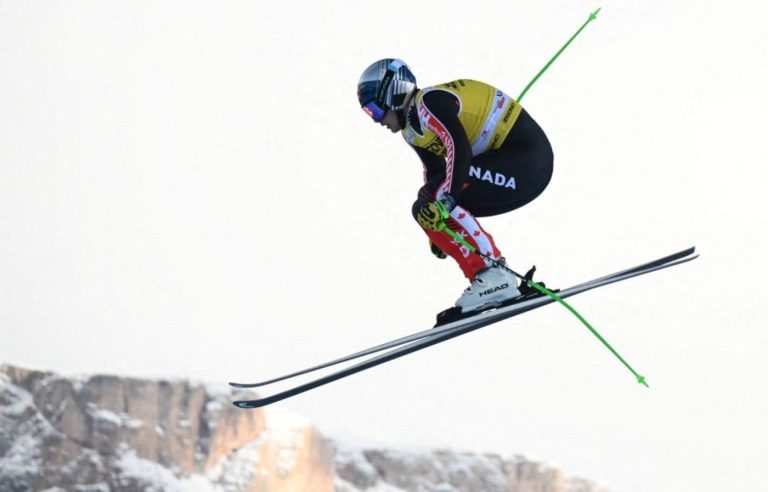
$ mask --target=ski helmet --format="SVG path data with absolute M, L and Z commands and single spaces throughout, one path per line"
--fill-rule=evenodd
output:
M 387 58 L 377 61 L 368 67 L 362 74 L 358 83 L 358 99 L 363 110 L 377 122 L 383 119 L 388 109 L 400 112 L 409 96 L 416 90 L 416 78 L 403 60 Z

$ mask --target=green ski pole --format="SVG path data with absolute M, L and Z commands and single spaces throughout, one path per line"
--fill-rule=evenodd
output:
M 600 12 L 601 8 L 598 8 L 596 11 L 590 14 L 587 20 L 578 30 L 565 44 L 527 85 L 520 95 L 517 99 L 518 103 L 524 96 L 529 89 L 551 65 L 559 56 L 581 32 L 589 23 L 597 18 L 597 14 Z
M 499 263 L 494 259 L 480 252 L 465 240 L 457 233 L 449 228 L 441 221 L 438 227 L 438 231 L 443 231 L 469 250 L 496 265 L 509 271 L 532 288 L 551 298 L 565 307 L 585 325 L 635 377 L 638 383 L 648 387 L 645 377 L 637 373 L 626 361 L 591 325 L 587 320 L 562 298 L 555 293 L 545 287 Z M 559 56 L 583 30 L 590 22 L 596 19 L 601 8 L 599 8 L 590 14 L 587 20 L 528 84 L 517 99 L 518 103 L 522 99 L 529 89 L 554 62 Z M 437 205 L 443 219 L 448 218 L 448 213 L 444 206 Z
M 471 252 L 477 254 L 483 258 L 509 271 L 526 283 L 532 288 L 551 298 L 562 305 L 581 321 L 616 357 L 635 377 L 638 383 L 648 387 L 645 377 L 637 373 L 625 360 L 591 325 L 591 324 L 563 299 L 555 293 L 530 279 L 524 277 L 504 265 L 502 265 L 492 258 L 482 253 L 462 238 L 459 234 L 447 227 L 446 223 L 441 221 L 438 227 L 438 230 L 446 233 L 459 243 L 465 247 Z M 442 217 L 447 219 L 447 209 L 438 206 Z

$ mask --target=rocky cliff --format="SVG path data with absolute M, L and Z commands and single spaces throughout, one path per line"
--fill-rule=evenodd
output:
M 270 492 L 297 491 L 380 492 L 425 491 L 606 492 L 588 481 L 566 477 L 561 471 L 520 458 L 504 459 L 496 455 L 437 451 L 420 453 L 341 446 L 320 435 L 307 420 L 280 411 L 242 410 L 233 407 L 228 389 L 186 381 L 155 381 L 99 375 L 75 378 L 3 365 L 0 369 L 0 491 L 95 492 L 120 491 Z

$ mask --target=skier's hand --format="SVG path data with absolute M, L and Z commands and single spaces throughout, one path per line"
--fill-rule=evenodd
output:
M 433 255 L 440 259 L 446 259 L 448 255 L 430 240 L 429 242 L 431 251 Z
M 451 210 L 455 207 L 456 201 L 449 195 L 445 194 L 440 199 L 434 202 L 424 204 L 420 210 L 417 217 L 417 222 L 425 229 L 436 230 L 440 230 L 440 226 L 444 220 L 448 218 Z
M 422 228 L 429 230 L 438 230 L 440 224 L 443 220 L 443 215 L 439 208 L 442 205 L 438 202 L 431 202 L 422 206 L 417 217 L 417 221 Z

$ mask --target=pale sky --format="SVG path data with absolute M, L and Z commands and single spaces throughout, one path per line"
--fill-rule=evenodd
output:
M 702 257 L 691 263 L 574 297 L 572 303 L 648 381 L 651 389 L 644 388 L 562 307 L 549 306 L 278 404 L 311 418 L 327 435 L 393 447 L 435 447 L 531 455 L 624 492 L 756 490 L 768 481 L 767 308 L 761 294 L 766 278 L 768 154 L 765 143 L 768 102 L 768 41 L 763 26 L 767 11 L 759 2 L 670 1 L 618 2 L 317 2 L 145 1 L 35 2 L 0 0 L 0 362 L 63 372 L 202 379 L 216 383 L 267 378 L 432 326 L 434 314 L 453 303 L 466 284 L 454 263 L 434 259 L 409 212 L 422 177 L 421 164 L 401 138 L 370 122 L 358 106 L 355 91 L 360 72 L 377 58 L 400 57 L 409 63 L 422 87 L 463 77 L 486 81 L 515 96 L 598 6 L 601 13 L 522 100 L 548 135 L 555 152 L 555 173 L 549 188 L 536 201 L 513 213 L 481 221 L 519 272 L 536 263 L 541 281 L 562 288 L 695 245 Z

